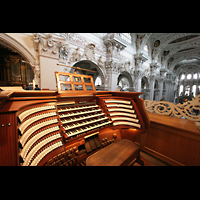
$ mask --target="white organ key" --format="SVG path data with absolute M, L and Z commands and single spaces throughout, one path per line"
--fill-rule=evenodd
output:
M 130 122 L 120 121 L 118 122 L 113 122 L 113 124 L 114 126 L 119 125 L 128 125 L 140 128 L 142 126 L 139 124 L 134 123 Z
M 85 120 L 83 124 L 78 123 L 80 124 L 76 124 L 75 128 L 76 127 L 78 127 L 86 125 L 92 123 L 100 121 L 107 119 L 108 119 L 108 117 L 104 117 L 99 119 L 94 120 L 90 120 L 89 122 L 89 120 Z M 63 128 L 65 128 L 65 130 L 70 130 L 68 129 L 74 128 L 74 124 L 70 125 L 72 126 L 67 125 Z
M 45 110 L 52 109 L 56 109 L 55 104 L 51 105 L 53 104 L 46 106 L 41 106 L 35 107 L 31 109 L 29 109 L 23 112 L 18 116 L 20 120 L 21 121 L 27 117 L 28 116 L 34 113 L 39 112 Z
M 132 121 L 137 123 L 140 121 L 137 119 L 135 119 L 127 117 L 122 117 L 124 118 L 120 117 L 112 117 L 112 119 L 111 117 L 112 121 L 122 120 L 123 118 L 123 120 Z
M 135 113 L 135 110 L 127 109 L 113 108 L 112 109 L 108 109 L 109 112 L 116 111 L 117 111 L 120 112 L 118 111 L 125 112 Z
M 43 131 L 37 134 L 30 139 L 26 144 L 22 150 L 20 156 L 21 154 L 21 156 L 24 160 L 27 155 L 27 153 L 31 146 L 38 140 L 42 137 L 46 135 L 55 131 L 58 131 L 59 130 L 59 126 L 55 126 L 55 127 L 50 128 Z
M 33 156 L 34 156 L 36 152 L 48 143 L 54 140 L 63 137 L 59 134 L 55 134 L 55 135 L 49 137 L 45 139 L 40 142 L 35 146 L 34 147 L 29 153 L 26 158 L 24 163 L 22 164 L 26 166 L 27 166 L 31 160 Z
M 134 114 L 125 113 L 119 112 L 115 112 L 113 113 L 109 113 L 110 116 L 121 116 L 121 115 L 135 118 L 138 116 Z
M 60 142 L 62 141 L 58 142 L 50 146 L 45 149 L 38 155 L 37 156 L 33 161 L 30 166 L 35 166 L 39 163 L 42 158 L 55 149 L 61 147 L 62 146 L 62 142 Z
M 26 134 L 25 132 L 20 139 L 20 143 L 21 143 L 23 147 L 25 143 L 29 136 L 34 132 L 40 128 L 48 125 L 53 124 L 58 122 L 58 119 L 57 118 L 52 120 L 42 122 L 32 127 L 27 131 L 26 130 Z
M 113 100 L 106 100 L 103 102 L 108 103 L 116 103 L 117 102 L 118 103 L 131 104 L 131 101 L 120 100 L 116 99 L 111 99 Z
M 118 104 L 107 104 L 106 107 L 122 107 L 132 109 L 133 108 L 132 104 L 130 107 L 130 105 Z
M 75 107 L 69 107 L 62 110 L 58 110 L 58 112 L 63 112 L 68 111 L 79 110 L 84 109 L 93 108 L 100 107 L 97 105 L 91 105 L 93 106 L 89 106 Z
M 38 115 L 27 120 L 19 126 L 19 130 L 21 131 L 21 134 L 23 134 L 25 129 L 31 124 L 41 119 L 53 116 L 55 116 L 58 114 L 55 112 L 49 112 L 51 113 L 46 113 L 39 115 Z

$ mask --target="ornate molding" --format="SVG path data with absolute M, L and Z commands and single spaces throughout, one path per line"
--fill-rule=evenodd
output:
M 173 116 L 179 118 L 183 117 L 189 120 L 196 122 L 200 122 L 200 95 L 199 95 L 194 98 L 192 98 L 192 101 L 184 102 L 186 103 L 180 104 L 180 103 L 176 105 L 170 102 L 165 101 L 161 101 L 155 102 L 157 101 L 144 100 L 145 107 L 147 111 L 148 112 L 155 113 L 163 115 Z
M 92 44 L 89 44 L 85 47 L 84 52 L 85 57 L 86 55 L 87 60 L 95 60 L 95 45 L 91 43 Z
M 107 61 L 109 61 L 113 60 L 113 57 L 118 60 L 122 59 L 121 58 L 120 52 L 124 49 L 125 49 L 127 45 L 123 39 L 117 34 L 115 33 L 111 33 L 113 34 L 108 34 L 103 37 L 103 41 L 106 47 L 107 59 Z
M 39 52 L 39 55 L 52 57 L 55 58 L 59 59 L 59 53 L 62 52 L 62 48 L 64 51 L 64 48 L 65 44 L 60 42 L 61 41 L 57 41 L 54 39 L 53 38 L 52 34 L 49 34 L 45 37 L 43 37 L 39 34 L 37 33 L 33 35 L 35 44 L 36 44 L 35 50 Z M 61 47 L 61 52 L 60 50 Z
M 139 53 L 141 54 L 135 54 L 134 56 L 135 62 L 135 66 L 138 67 L 142 67 L 143 62 L 147 61 L 149 59 L 142 54 L 144 53 Z
M 64 37 L 66 41 L 67 41 L 72 44 L 76 44 L 76 46 L 80 47 L 84 47 L 83 48 L 87 46 L 87 45 L 91 43 L 91 42 L 86 39 L 83 37 L 74 33 L 63 33 L 59 35 L 63 37 Z M 95 51 L 99 53 L 104 54 L 106 53 L 106 48 L 103 46 L 93 42 L 93 43 L 95 46 Z

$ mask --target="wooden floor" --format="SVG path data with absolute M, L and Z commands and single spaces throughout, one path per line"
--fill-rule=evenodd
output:
M 144 161 L 144 166 L 169 166 L 168 164 L 163 162 L 164 161 L 161 161 L 158 159 L 142 151 L 140 152 L 141 160 Z M 141 165 L 135 162 L 132 166 L 141 166 Z

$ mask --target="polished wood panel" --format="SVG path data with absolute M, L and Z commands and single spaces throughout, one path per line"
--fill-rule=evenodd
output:
M 121 166 L 130 164 L 132 160 L 138 156 L 139 154 L 140 148 L 141 147 L 137 145 L 129 140 L 125 139 L 121 139 L 110 145 L 90 156 L 86 159 L 86 166 Z
M 150 127 L 145 134 L 140 136 L 136 136 L 135 141 L 141 145 L 141 149 L 146 152 L 154 156 L 171 165 L 200 166 L 200 132 L 197 126 L 195 126 L 194 122 L 189 120 L 183 119 L 167 116 L 163 116 L 158 114 L 152 113 L 148 113 L 150 120 Z
M 13 92 L 6 91 L 0 92 L 0 154 L 0 165 L 13 165 L 17 166 L 22 165 L 42 165 L 53 166 L 57 165 L 62 166 L 84 165 L 85 159 L 94 153 L 122 139 L 126 139 L 130 142 L 135 140 L 135 135 L 144 133 L 149 128 L 149 119 L 143 104 L 143 100 L 139 99 L 141 93 L 133 92 L 117 92 L 105 91 L 95 92 L 93 81 L 87 84 L 87 79 L 83 81 L 83 78 L 89 78 L 81 75 L 71 75 L 71 79 L 70 84 L 75 85 L 74 88 L 73 92 L 64 91 L 60 94 L 56 91 L 11 91 Z M 106 109 L 104 99 L 111 98 L 124 104 L 128 103 L 134 107 L 138 125 L 130 124 L 125 124 L 115 125 Z M 123 121 L 124 113 L 130 113 L 130 107 L 124 107 L 127 108 L 117 113 L 118 121 Z M 85 88 L 82 92 L 76 91 L 75 86 L 83 84 Z M 132 160 L 133 156 L 128 156 L 124 165 L 128 165 Z M 87 144 L 94 146 L 91 152 L 87 152 Z M 92 86 L 93 90 L 90 91 L 91 87 L 87 88 L 86 86 Z M 136 159 L 141 161 L 138 154 Z M 94 133 L 99 135 L 93 138 Z
M 15 113 L 11 113 L 7 114 L 0 114 L 0 154 L 1 158 L 0 161 L 0 166 L 15 166 L 19 165 L 18 154 L 18 147 L 17 124 L 16 120 L 17 120 Z

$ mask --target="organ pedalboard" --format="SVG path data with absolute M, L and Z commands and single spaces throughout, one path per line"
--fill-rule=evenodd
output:
M 98 92 L 94 91 L 94 87 L 85 87 L 93 84 L 93 80 L 91 76 L 81 75 L 66 73 L 56 73 L 58 92 L 52 92 L 50 97 L 46 91 L 35 91 L 31 93 L 25 91 L 15 94 L 9 98 L 0 111 L 0 118 L 6 111 L 6 104 L 12 103 L 15 107 L 17 126 L 17 133 L 13 132 L 13 138 L 17 134 L 19 139 L 15 142 L 19 152 L 13 152 L 16 161 L 16 165 L 25 166 L 84 166 L 86 158 L 92 154 L 113 143 L 118 140 L 125 138 L 134 141 L 135 135 L 142 133 L 148 128 L 149 122 L 142 100 L 137 97 L 142 93 L 130 92 L 112 92 L 106 91 Z M 59 81 L 57 76 L 61 74 L 69 77 L 74 81 L 69 82 Z M 73 87 L 73 84 L 79 84 L 83 90 L 77 92 L 77 87 Z M 67 84 L 67 89 L 61 93 L 62 84 Z M 30 94 L 30 100 L 23 99 Z

